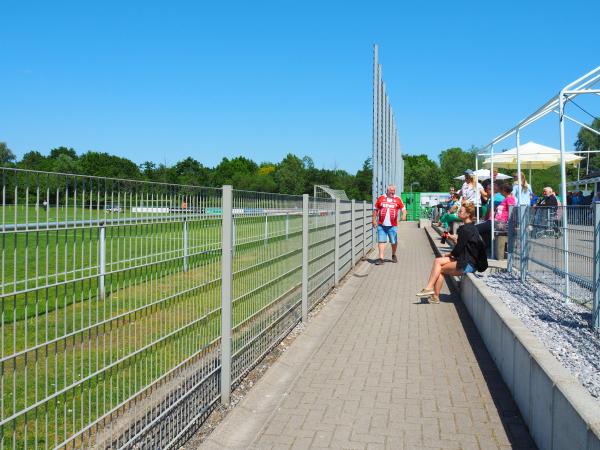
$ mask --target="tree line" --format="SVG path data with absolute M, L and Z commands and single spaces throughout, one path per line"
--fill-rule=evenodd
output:
M 302 159 L 290 153 L 278 163 L 267 162 L 257 163 L 247 157 L 224 158 L 214 167 L 208 167 L 192 157 L 188 157 L 170 166 L 147 161 L 139 165 L 129 159 L 102 152 L 88 151 L 79 155 L 74 148 L 60 147 L 50 149 L 48 156 L 36 151 L 26 152 L 19 161 L 5 143 L 0 142 L 0 165 L 23 169 L 157 182 L 212 187 L 219 187 L 230 183 L 236 189 L 296 195 L 313 192 L 313 184 L 328 185 L 333 188 L 345 190 L 349 198 L 360 200 L 369 200 L 371 196 L 371 167 L 370 158 L 365 161 L 362 168 L 353 174 L 343 170 L 318 169 L 311 158 L 306 156 Z
M 318 184 L 344 190 L 350 199 L 371 200 L 372 167 L 370 158 L 365 160 L 362 167 L 354 174 L 341 170 L 318 169 L 310 156 L 299 157 L 290 153 L 278 163 L 266 162 L 258 163 L 246 157 L 224 158 L 214 167 L 207 167 L 192 157 L 188 157 L 170 166 L 147 161 L 139 165 L 128 159 L 103 152 L 89 151 L 79 154 L 73 148 L 59 147 L 51 149 L 47 156 L 37 151 L 26 152 L 19 161 L 5 143 L 0 142 L 0 165 L 25 169 L 169 183 L 213 187 L 229 184 L 238 189 L 296 195 L 313 192 L 313 185 Z M 439 155 L 439 164 L 424 154 L 412 155 L 403 155 L 405 174 L 403 191 L 409 191 L 412 184 L 413 191 L 430 192 L 447 191 L 451 186 L 460 187 L 461 181 L 453 179 L 467 169 L 475 169 L 476 148 L 465 149 L 454 147 L 443 150 Z M 560 176 L 559 166 L 550 169 L 532 171 L 533 187 L 534 192 L 540 192 L 544 186 L 551 186 L 558 192 Z M 585 158 L 580 169 L 568 168 L 569 179 L 576 179 L 578 169 L 582 178 L 600 172 L 600 154 L 581 153 Z M 600 137 L 582 127 L 575 143 L 576 153 L 600 149 Z M 600 119 L 596 118 L 590 126 L 600 131 Z M 514 171 L 508 171 L 507 175 L 513 175 Z
M 412 183 L 414 191 L 433 192 L 447 191 L 451 187 L 460 188 L 462 182 L 454 178 L 461 175 L 467 169 L 475 169 L 475 162 L 477 151 L 475 147 L 465 150 L 458 147 L 443 150 L 439 155 L 439 163 L 432 161 L 426 154 L 416 155 L 403 155 L 405 171 L 405 178 L 404 189 L 409 190 Z M 581 163 L 579 168 L 567 167 L 567 180 L 577 180 L 578 176 L 582 179 L 587 177 L 600 176 L 600 153 L 584 153 L 590 151 L 600 150 L 600 136 L 581 126 L 574 144 L 575 151 L 585 158 Z M 541 193 L 544 186 L 549 186 L 559 193 L 560 173 L 560 168 L 558 165 L 548 169 L 531 171 L 531 184 L 534 193 Z M 600 119 L 596 117 L 589 126 L 594 129 L 600 131 Z M 498 170 L 510 176 L 516 173 L 515 169 Z M 479 156 L 480 169 L 484 158 Z M 523 171 L 526 177 L 529 178 L 529 171 Z

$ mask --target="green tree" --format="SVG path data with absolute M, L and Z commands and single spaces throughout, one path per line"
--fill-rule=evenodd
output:
M 0 142 L 0 164 L 4 165 L 8 165 L 13 164 L 16 158 L 13 152 L 10 150 L 5 142 Z
M 370 157 L 364 161 L 362 168 L 358 170 L 355 176 L 355 183 L 357 190 L 356 199 L 363 200 L 372 201 L 372 161 Z
M 241 156 L 232 159 L 224 158 L 214 170 L 213 175 L 213 185 L 220 186 L 228 184 L 233 186 L 236 189 L 251 189 L 253 185 L 254 181 L 253 179 L 258 169 L 258 165 L 253 161 L 247 158 Z
M 589 130 L 583 127 L 581 127 L 578 133 L 578 137 L 575 143 L 575 148 L 576 152 L 584 152 L 594 150 L 600 150 L 600 135 L 596 134 Z M 600 154 L 596 154 L 582 153 L 581 156 L 589 159 L 589 171 L 596 171 L 600 170 Z M 600 118 L 595 118 L 590 126 L 593 129 L 600 131 Z M 588 161 L 585 160 L 581 163 L 584 170 L 588 168 L 587 165 Z
M 78 160 L 73 158 L 69 155 L 65 153 L 63 153 L 52 159 L 51 164 L 51 168 L 53 172 L 76 174 L 81 172 L 79 162 Z
M 95 176 L 104 177 L 130 179 L 141 179 L 141 173 L 138 165 L 129 159 L 120 157 L 103 152 L 89 151 L 81 156 L 79 160 L 82 173 Z
M 404 191 L 410 191 L 410 184 L 417 181 L 420 184 L 413 190 L 424 192 L 437 192 L 440 188 L 440 170 L 436 163 L 430 160 L 427 155 L 423 154 L 419 155 L 403 155 L 404 165 Z
M 288 154 L 280 163 L 275 174 L 275 178 L 277 183 L 279 192 L 285 194 L 295 194 L 297 195 L 305 193 L 306 183 L 306 172 L 303 161 L 293 154 Z
M 40 152 L 36 151 L 31 151 L 24 154 L 21 160 L 18 164 L 20 168 L 32 170 L 45 171 L 51 170 L 51 164 L 47 157 L 43 156 Z
M 439 156 L 440 163 L 439 188 L 444 191 L 448 189 L 451 186 L 456 186 L 459 182 L 453 178 L 463 174 L 466 169 L 475 169 L 475 160 L 476 150 L 473 149 L 466 151 L 458 147 L 454 147 L 442 151 Z
M 181 184 L 204 186 L 208 186 L 210 183 L 210 170 L 202 165 L 199 161 L 189 157 L 179 162 L 173 168 L 177 177 L 177 182 Z
M 62 146 L 60 147 L 54 148 L 50 150 L 49 160 L 50 159 L 54 160 L 57 159 L 62 155 L 65 155 L 69 157 L 74 160 L 78 160 L 78 156 L 75 150 L 72 148 Z

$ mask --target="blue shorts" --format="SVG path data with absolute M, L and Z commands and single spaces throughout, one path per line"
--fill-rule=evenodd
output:
M 389 241 L 392 245 L 397 243 L 397 227 L 393 226 L 388 226 L 378 225 L 377 227 L 378 243 L 387 243 L 389 237 Z
M 475 268 L 469 263 L 468 262 L 463 270 L 464 273 L 473 273 L 475 272 Z

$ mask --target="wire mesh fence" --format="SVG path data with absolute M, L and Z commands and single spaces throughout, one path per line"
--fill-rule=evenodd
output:
M 512 208 L 510 214 L 508 238 L 509 252 L 509 269 L 519 271 L 523 280 L 530 277 L 559 292 L 564 293 L 566 298 L 586 305 L 596 311 L 595 298 L 598 287 L 597 263 L 599 254 L 598 241 L 598 222 L 600 218 L 596 210 L 596 205 L 586 206 L 531 207 L 527 206 Z
M 0 448 L 168 448 L 190 436 L 222 396 L 223 363 L 231 368 L 231 385 L 235 384 L 302 319 L 303 281 L 303 197 L 232 190 L 231 209 L 225 212 L 223 189 L 46 173 L 2 168 L 0 231 L 1 238 L 0 435 Z M 372 212 L 370 204 L 311 198 L 307 212 L 308 264 L 307 278 L 308 308 L 313 307 L 372 245 L 369 218 Z M 223 225 L 227 212 L 232 222 L 233 256 L 229 276 L 231 280 L 230 310 L 231 361 L 223 362 Z

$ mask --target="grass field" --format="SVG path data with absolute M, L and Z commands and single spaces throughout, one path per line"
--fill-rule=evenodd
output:
M 160 215 L 151 215 L 147 224 L 131 223 L 106 227 L 105 296 L 100 293 L 100 226 L 80 226 L 76 228 L 6 231 L 1 233 L 1 381 L 0 417 L 3 423 L 0 438 L 2 448 L 36 448 L 53 447 L 126 400 L 181 363 L 215 341 L 220 335 L 221 222 L 215 216 L 196 216 L 187 221 L 187 270 L 184 270 L 184 221 L 161 221 Z M 267 218 L 263 215 L 236 218 L 233 297 L 234 350 L 241 347 L 272 320 L 263 316 L 267 307 L 299 285 L 301 278 L 301 215 L 280 215 Z M 333 222 L 330 216 L 313 220 L 315 243 L 311 249 L 313 257 L 331 248 Z M 14 218 L 3 223 L 41 223 L 34 209 L 4 207 L 1 216 Z M 71 220 L 71 212 L 55 213 L 51 221 Z M 78 212 L 89 221 L 99 211 L 82 209 Z M 325 259 L 315 262 L 311 270 L 316 271 L 330 263 Z

